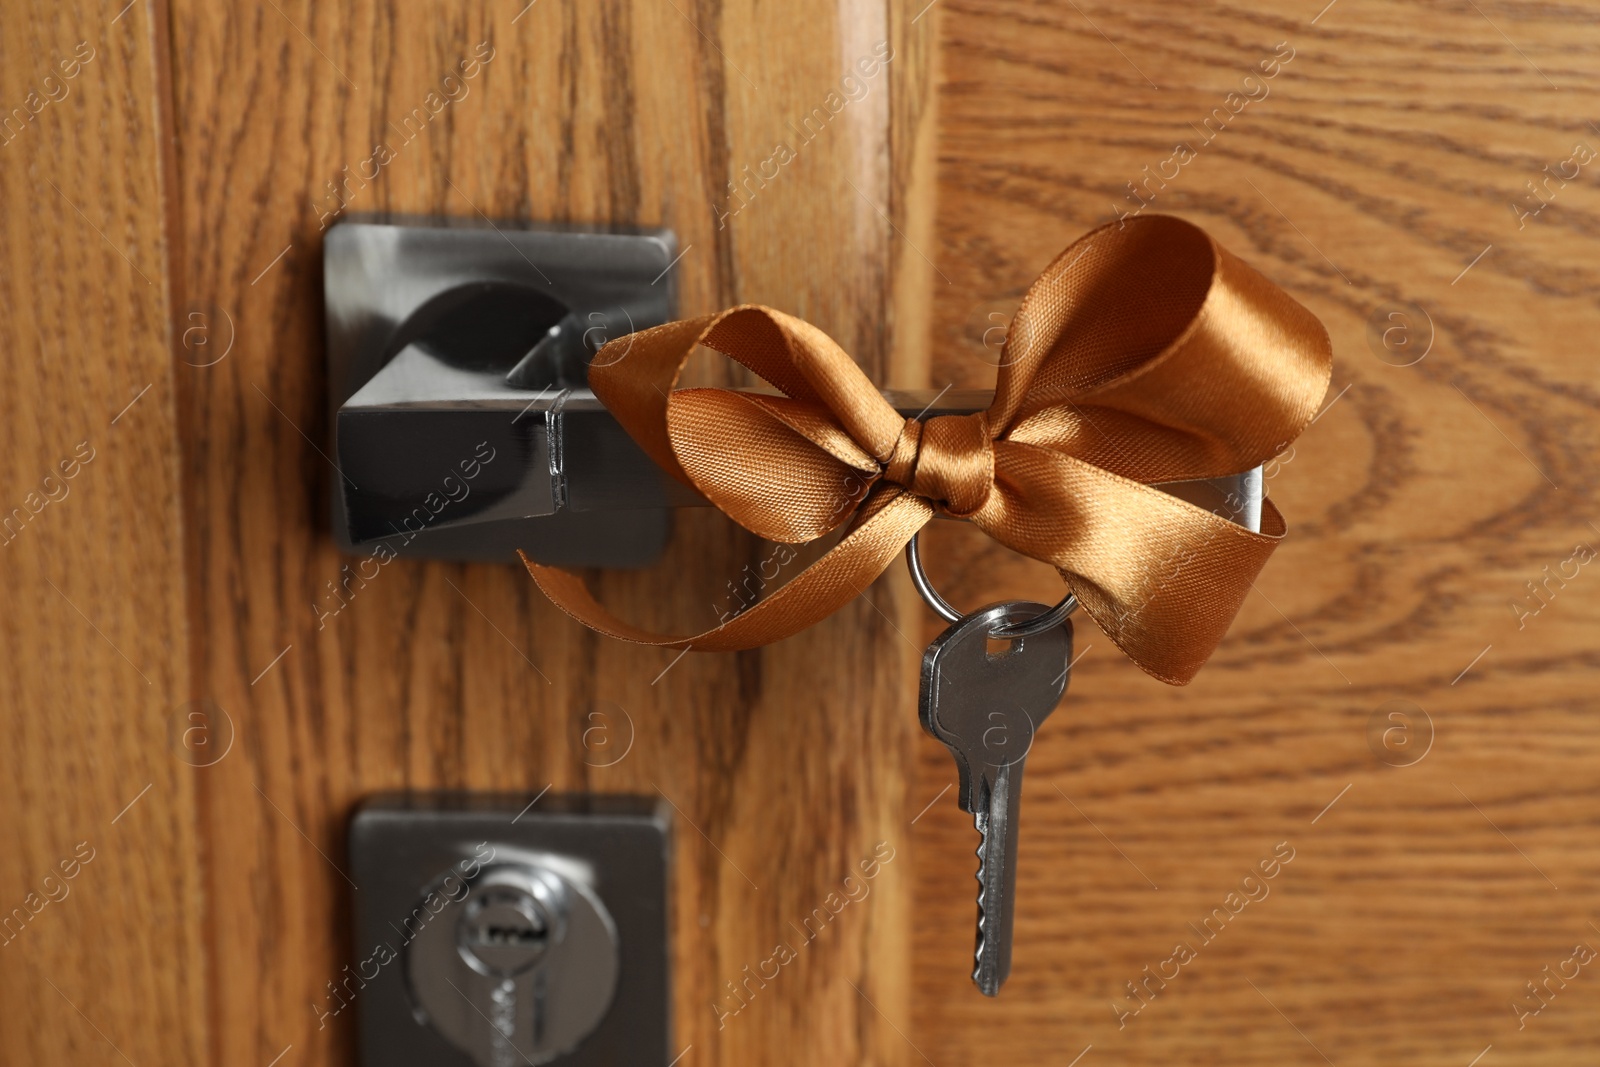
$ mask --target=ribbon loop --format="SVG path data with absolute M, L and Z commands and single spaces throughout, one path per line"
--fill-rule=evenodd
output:
M 1256 466 L 1285 448 L 1313 418 L 1330 379 L 1331 349 L 1326 332 L 1311 313 L 1189 222 L 1152 214 L 1102 227 L 1070 246 L 1031 286 L 1008 332 L 994 400 L 987 412 L 919 421 L 896 413 L 838 345 L 814 326 L 768 308 L 747 306 L 622 337 L 604 347 L 590 373 L 591 386 L 629 432 L 668 472 L 688 482 L 742 526 L 769 539 L 799 544 L 848 523 L 845 539 L 777 592 L 695 636 L 663 637 L 618 620 L 596 602 L 575 575 L 523 559 L 533 577 L 558 606 L 593 629 L 639 643 L 710 651 L 751 648 L 789 636 L 829 615 L 866 588 L 935 512 L 970 520 L 1003 544 L 1054 566 L 1107 635 L 1146 672 L 1173 685 L 1188 682 L 1215 648 L 1286 527 L 1269 501 L 1258 534 L 1150 487 L 1151 483 L 1232 474 Z M 756 371 L 784 395 L 673 388 L 686 358 L 703 343 Z

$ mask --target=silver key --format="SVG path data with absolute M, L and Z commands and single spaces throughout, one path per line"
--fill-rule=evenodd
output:
M 990 634 L 997 626 L 1024 621 L 1048 610 L 1048 605 L 1014 600 L 978 610 L 949 627 L 926 649 L 922 667 L 920 717 L 925 730 L 949 747 L 958 766 L 961 808 L 972 813 L 980 835 L 978 917 L 973 980 L 985 995 L 996 996 L 1010 971 L 1017 849 L 1017 831 L 1024 763 L 1037 729 L 1065 693 L 1071 654 L 1071 622 L 990 652 Z

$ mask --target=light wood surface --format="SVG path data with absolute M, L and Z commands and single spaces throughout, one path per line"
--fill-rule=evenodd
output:
M 1577 943 L 1597 949 L 1596 579 L 1587 565 L 1520 629 L 1512 604 L 1580 545 L 1600 546 L 1593 498 L 1598 406 L 1590 340 L 1599 326 L 1593 238 L 1600 213 L 1593 162 L 1522 229 L 1510 205 L 1576 146 L 1600 150 L 1594 59 L 1600 40 L 1590 12 L 1498 3 L 1177 5 L 944 0 L 933 386 L 990 382 L 1003 324 L 1032 277 L 1081 232 L 1134 207 L 1125 184 L 1155 170 L 1285 40 L 1295 56 L 1156 194 L 1148 210 L 1183 214 L 1294 293 L 1327 323 L 1337 352 L 1330 407 L 1268 474 L 1292 528 L 1214 661 L 1187 690 L 1142 676 L 1087 620 L 1064 706 L 1050 718 L 1027 764 L 1014 975 L 996 1003 L 968 982 L 975 835 L 946 795 L 915 824 L 918 836 L 916 1040 L 939 1067 L 1015 1062 L 1096 1064 L 1588 1064 L 1600 1035 L 1600 986 L 1586 967 L 1520 1028 L 1512 1002 L 1571 956 Z M 955 524 L 938 524 L 929 568 L 961 605 L 1014 595 L 1054 599 L 1060 584 Z M 1432 318 L 1435 339 L 1414 366 L 1389 366 L 1368 346 L 1367 321 L 1385 304 L 1410 301 Z M 1386 701 L 1410 700 L 1432 719 L 1432 749 L 1408 767 L 1380 763 L 1367 724 Z M 1281 841 L 1296 851 L 1208 944 L 1187 925 L 1200 923 Z M 1113 1006 L 1182 940 L 1196 949 L 1178 975 L 1121 1027 Z M 922 739 L 914 811 L 955 776 L 938 744 Z

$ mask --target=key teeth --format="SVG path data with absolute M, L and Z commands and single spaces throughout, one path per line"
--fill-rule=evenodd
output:
M 974 819 L 981 839 L 975 853 L 978 859 L 976 878 L 979 883 L 978 897 L 977 936 L 974 954 L 975 967 L 973 977 L 974 981 L 982 985 L 983 964 L 987 937 L 986 920 L 988 915 L 986 870 L 989 839 L 988 819 L 980 815 Z

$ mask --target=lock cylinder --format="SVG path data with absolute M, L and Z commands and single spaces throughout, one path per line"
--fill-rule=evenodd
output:
M 564 939 L 565 895 L 559 880 L 543 871 L 533 871 L 529 878 L 521 868 L 511 868 L 500 871 L 500 878 L 466 901 L 457 929 L 458 948 L 467 963 L 482 974 L 494 977 L 512 977 L 538 964 L 552 940 L 558 943 Z
M 406 948 L 405 970 L 408 990 L 417 1017 L 482 1067 L 547 1063 L 577 1046 L 603 1019 L 615 994 L 619 971 L 616 925 L 596 893 L 572 872 L 530 861 L 488 865 L 467 883 L 467 893 L 451 901 Z

